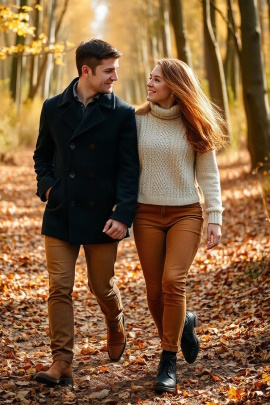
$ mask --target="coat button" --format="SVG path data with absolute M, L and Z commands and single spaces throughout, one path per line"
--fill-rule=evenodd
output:
M 88 205 L 89 205 L 90 208 L 93 208 L 95 205 L 94 201 L 89 201 Z
M 73 143 L 70 144 L 70 149 L 73 149 L 71 150 L 75 149 L 75 144 Z
M 70 201 L 70 206 L 74 207 L 75 205 L 75 201 Z
M 94 150 L 95 148 L 95 144 L 90 144 L 89 146 L 90 150 Z
M 94 178 L 94 173 L 93 172 L 89 172 L 88 175 L 89 178 L 92 179 Z
M 75 172 L 71 172 L 70 174 L 70 178 L 74 178 L 75 176 Z

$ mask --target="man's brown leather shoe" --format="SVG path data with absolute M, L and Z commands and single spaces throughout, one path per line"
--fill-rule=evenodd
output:
M 65 361 L 60 360 L 56 360 L 47 372 L 39 372 L 36 376 L 36 381 L 46 384 L 49 386 L 62 385 L 73 385 L 72 370 L 71 364 Z
M 126 336 L 124 322 L 124 315 L 122 315 L 122 319 L 120 323 L 117 327 L 108 327 L 107 332 L 107 349 L 109 357 L 111 361 L 119 361 L 125 349 L 126 345 Z

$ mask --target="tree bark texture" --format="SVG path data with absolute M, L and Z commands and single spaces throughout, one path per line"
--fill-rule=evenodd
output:
M 169 28 L 169 20 L 168 16 L 169 16 L 167 4 L 166 0 L 159 0 L 159 4 L 160 8 L 159 7 L 160 12 L 159 16 L 160 20 L 159 22 L 160 28 L 161 41 L 162 41 L 163 54 L 162 56 L 166 57 L 170 57 L 171 55 L 171 48 Z
M 10 86 L 10 91 L 12 99 L 18 104 L 19 101 L 20 103 L 21 93 L 20 95 L 21 89 L 21 73 L 22 63 L 21 56 L 14 56 L 12 59 L 11 69 Z M 16 35 L 15 45 L 19 44 L 24 45 L 26 39 L 22 36 Z M 27 5 L 27 0 L 20 0 L 19 4 L 19 8 Z
M 227 92 L 225 79 L 223 65 L 218 44 L 212 28 L 210 10 L 210 0 L 203 0 L 203 9 L 204 31 L 205 59 L 206 71 L 209 84 L 209 89 L 211 98 L 214 103 L 220 108 L 227 125 L 228 136 L 231 134 L 231 126 L 230 122 Z
M 239 81 L 239 63 L 238 54 L 235 45 L 235 41 L 232 29 L 234 26 L 233 13 L 232 9 L 233 5 L 233 0 L 227 0 L 228 12 L 227 16 L 228 24 L 227 39 L 226 48 L 226 55 L 224 63 L 224 73 L 228 91 L 229 95 L 231 92 L 234 100 L 238 99 Z
M 37 82 L 38 66 L 39 56 L 36 55 L 31 57 L 30 66 L 29 82 L 28 99 L 32 99 L 32 95 L 34 90 L 34 88 Z M 36 8 L 35 7 L 34 25 L 36 28 L 36 37 L 38 37 L 40 33 L 40 11 Z M 38 5 L 42 6 L 42 0 L 36 0 L 36 6 Z
M 177 54 L 178 58 L 186 63 L 192 68 L 192 62 L 190 49 L 188 39 L 187 39 L 182 10 L 182 0 L 170 0 L 170 15 L 173 29 L 175 37 L 177 50 Z
M 266 80 L 264 70 L 264 65 L 261 42 L 261 36 L 256 4 L 256 0 L 238 0 L 241 17 L 241 32 L 242 42 L 241 65 L 243 88 L 243 96 L 247 119 L 248 135 L 248 149 L 251 157 L 252 169 L 256 168 L 259 162 L 264 162 L 265 157 L 269 158 L 270 146 L 270 116 Z
M 157 26 L 156 17 L 154 13 L 153 6 L 151 0 L 147 0 L 147 17 L 148 15 L 147 22 L 147 28 L 148 40 L 149 46 L 148 44 L 149 52 L 149 59 L 154 65 L 154 60 L 158 58 L 158 43 Z

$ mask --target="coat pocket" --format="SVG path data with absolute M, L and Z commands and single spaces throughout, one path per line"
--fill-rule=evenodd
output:
M 61 178 L 57 179 L 55 183 L 52 187 L 50 191 L 48 199 L 47 204 L 52 205 L 56 205 L 61 202 L 59 199 L 59 191 L 61 187 Z

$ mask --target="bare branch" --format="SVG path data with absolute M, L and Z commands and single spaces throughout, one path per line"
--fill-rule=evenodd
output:
M 65 2 L 60 16 L 56 26 L 55 33 L 56 39 L 57 37 L 57 36 L 61 27 L 64 16 L 67 10 L 68 5 L 69 1 L 70 0 L 65 0 Z
M 227 25 L 229 29 L 233 36 L 237 53 L 240 59 L 242 46 L 241 42 L 235 23 L 233 16 L 232 19 L 232 25 L 226 16 L 223 13 L 213 2 L 213 0 L 210 0 L 211 5 L 213 6 L 216 11 L 222 18 Z M 233 13 L 232 0 L 229 0 L 229 7 L 231 11 L 232 17 L 233 15 Z

